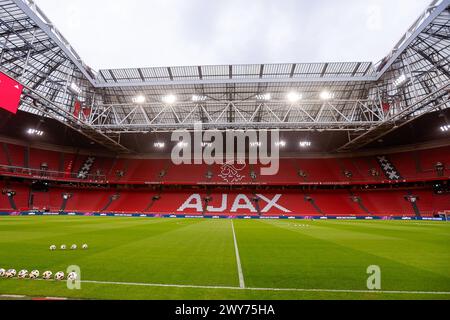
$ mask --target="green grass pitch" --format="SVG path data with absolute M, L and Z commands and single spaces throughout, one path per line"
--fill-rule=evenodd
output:
M 69 290 L 64 282 L 34 280 L 0 279 L 0 295 L 25 295 L 31 297 L 60 297 L 90 299 L 450 299 L 450 224 L 438 222 L 392 221 L 318 221 L 270 220 L 233 220 L 82 217 L 56 216 L 52 217 L 0 217 L 0 268 L 8 268 L 58 272 L 66 270 L 69 265 L 78 265 L 81 269 L 81 290 Z M 366 271 L 371 264 L 381 267 L 381 292 L 368 292 L 366 283 L 369 276 Z M 90 246 L 88 250 L 49 251 L 49 245 L 74 244 L 81 246 L 84 242 Z M 244 283 L 240 282 L 232 223 L 234 227 Z

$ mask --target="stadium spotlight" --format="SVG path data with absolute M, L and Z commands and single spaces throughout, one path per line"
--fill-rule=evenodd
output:
M 394 86 L 398 87 L 399 86 L 403 84 L 407 81 L 407 78 L 405 74 L 403 74 L 399 76 L 394 82 Z
M 177 97 L 174 95 L 167 95 L 162 98 L 162 101 L 166 104 L 172 105 L 173 104 L 177 101 Z
M 139 95 L 133 98 L 133 103 L 140 104 L 142 104 L 146 102 L 146 100 L 145 96 L 141 95 Z
M 301 148 L 306 148 L 311 146 L 313 144 L 309 141 L 301 141 L 299 144 Z
M 39 136 L 43 136 L 44 132 L 40 130 L 32 129 L 31 128 L 27 130 L 27 134 L 32 135 Z
M 72 82 L 70 86 L 70 91 L 71 91 L 75 94 L 80 95 L 82 92 L 82 90 L 76 83 Z
M 250 145 L 250 147 L 254 148 L 261 147 L 262 145 L 262 143 L 260 142 L 251 142 Z
M 277 142 L 276 141 L 275 146 L 280 147 L 285 147 L 287 144 L 285 141 L 281 140 Z
M 207 97 L 206 96 L 194 95 L 192 97 L 192 101 L 195 102 L 199 102 L 206 101 L 207 99 Z
M 271 94 L 269 93 L 265 93 L 267 94 L 260 94 L 256 95 L 256 99 L 259 100 L 263 100 L 267 101 L 271 100 Z
M 291 92 L 287 95 L 287 99 L 291 102 L 296 102 L 302 99 L 302 95 L 297 93 L 298 92 Z
M 163 142 L 155 142 L 154 145 L 154 147 L 160 149 L 164 149 L 165 147 L 165 143 Z
M 444 125 L 440 127 L 440 129 L 442 132 L 446 132 L 450 131 L 450 125 Z
M 328 91 L 322 91 L 320 94 L 320 98 L 323 100 L 329 100 L 334 98 L 334 94 L 333 94 Z

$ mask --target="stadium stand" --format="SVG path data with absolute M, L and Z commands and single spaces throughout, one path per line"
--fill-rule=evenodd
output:
M 0 150 L 0 175 L 5 179 L 27 178 L 22 182 L 1 180 L 0 211 L 23 211 L 27 210 L 81 212 L 143 213 L 154 214 L 225 215 L 292 215 L 315 216 L 321 215 L 348 216 L 376 215 L 381 216 L 430 216 L 450 209 L 450 195 L 446 193 L 439 195 L 429 187 L 419 186 L 393 186 L 400 181 L 387 179 L 384 166 L 395 171 L 404 182 L 447 181 L 450 175 L 450 147 L 420 150 L 383 155 L 327 158 L 281 159 L 279 173 L 274 176 L 260 176 L 261 165 L 175 165 L 165 159 L 116 158 L 42 149 L 6 143 L 2 143 Z M 47 192 L 31 189 L 31 181 L 52 180 L 63 184 L 53 184 Z M 198 194 L 201 200 L 200 207 L 177 210 L 194 194 Z M 257 195 L 272 199 L 279 194 L 278 203 L 286 212 L 275 205 L 265 212 L 266 201 Z M 235 199 L 241 197 L 238 211 L 231 212 Z M 268 190 L 251 190 L 253 185 L 263 185 Z M 203 185 L 202 189 L 191 189 L 195 185 Z M 367 184 L 378 184 L 376 188 L 368 188 Z M 335 190 L 334 185 L 348 186 Z M 321 185 L 329 189 L 316 189 Z M 227 200 L 223 208 L 224 194 Z M 67 181 L 78 185 L 67 185 Z M 79 183 L 85 183 L 85 187 L 80 187 Z M 298 189 L 301 184 L 306 189 Z M 104 185 L 101 189 L 96 184 Z
M 100 157 L 43 150 L 10 144 L 3 144 L 0 153 L 0 171 L 15 176 L 39 176 L 42 172 L 42 164 L 46 164 L 47 169 L 45 174 L 63 180 L 70 175 L 70 180 L 95 181 L 107 181 L 116 183 L 143 184 L 147 183 L 180 184 L 238 184 L 295 185 L 300 183 L 313 184 L 319 183 L 327 184 L 341 183 L 348 184 L 373 183 L 391 181 L 396 181 L 397 173 L 402 181 L 413 181 L 430 180 L 449 177 L 450 171 L 450 147 L 414 151 L 392 154 L 388 156 L 365 156 L 349 158 L 285 159 L 280 159 L 280 170 L 276 176 L 263 176 L 259 174 L 261 165 L 236 165 L 231 167 L 218 165 L 209 166 L 205 165 L 175 165 L 164 159 L 128 159 Z M 383 170 L 383 164 L 379 163 L 379 158 L 386 158 L 388 169 L 391 165 L 396 173 L 390 178 Z M 86 171 L 80 175 L 84 166 L 86 166 L 89 159 L 93 159 L 93 163 L 88 166 Z M 436 167 L 439 163 L 443 165 L 441 175 L 437 172 Z M 29 154 L 28 164 L 25 163 L 25 154 Z M 252 179 L 252 171 L 255 175 Z
M 204 190 L 193 189 L 173 190 L 169 189 L 161 193 L 157 191 L 148 189 L 142 190 L 124 190 L 97 188 L 53 188 L 48 192 L 39 192 L 31 191 L 28 185 L 16 183 L 7 187 L 3 184 L 0 199 L 0 210 L 9 211 L 15 210 L 11 205 L 4 190 L 12 190 L 16 193 L 13 198 L 18 210 L 60 211 L 63 203 L 63 197 L 66 193 L 71 195 L 63 211 L 72 212 L 154 213 L 159 214 L 191 214 L 199 215 L 203 214 L 224 215 L 298 215 L 315 216 L 319 215 L 342 216 L 374 215 L 383 216 L 412 216 L 416 214 L 411 203 L 406 198 L 413 195 L 422 216 L 428 216 L 450 209 L 450 194 L 438 195 L 427 189 L 394 189 L 372 190 L 358 190 L 351 193 L 346 190 L 320 190 L 308 191 L 286 190 L 254 191 L 245 188 L 238 191 L 221 191 L 208 192 Z M 278 194 L 280 198 L 275 202 L 279 207 L 274 205 L 265 210 L 269 201 L 275 199 Z M 237 204 L 240 209 L 232 211 L 233 205 Z M 188 204 L 187 208 L 180 210 L 184 204 Z M 159 200 L 153 200 L 157 196 Z M 240 201 L 235 200 L 240 197 Z M 356 201 L 355 196 L 360 202 Z
M 61 160 L 61 153 L 48 150 L 42 150 L 34 148 L 30 148 L 29 157 L 29 167 L 36 169 L 41 169 L 42 165 L 45 164 L 47 165 L 47 171 L 62 171 L 60 166 Z

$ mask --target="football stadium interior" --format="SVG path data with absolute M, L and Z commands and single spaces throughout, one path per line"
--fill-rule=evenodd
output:
M 379 62 L 352 62 L 195 66 L 92 70 L 32 0 L 0 0 L 0 268 L 63 272 L 72 264 L 81 267 L 81 290 L 68 290 L 65 283 L 0 278 L 0 294 L 78 298 L 151 299 L 320 299 L 325 298 L 352 299 L 450 298 L 449 255 L 450 175 L 450 0 L 433 0 L 386 57 Z M 225 138 L 227 132 L 279 132 L 280 140 L 268 148 L 279 152 L 279 171 L 274 175 L 263 175 L 264 163 L 250 163 L 248 158 L 238 162 L 175 164 L 171 159 L 173 148 L 181 144 L 170 137 L 175 130 L 193 133 L 200 123 L 203 129 L 217 132 Z M 378 264 L 383 272 L 382 289 L 373 292 L 366 287 L 367 267 Z M 87 250 L 59 250 L 60 245 L 89 244 Z M 267 141 L 246 144 L 247 156 Z M 210 148 L 211 141 L 203 140 L 200 149 Z M 59 249 L 49 252 L 49 245 L 56 245 Z

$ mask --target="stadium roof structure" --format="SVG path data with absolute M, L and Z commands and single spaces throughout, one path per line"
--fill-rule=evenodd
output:
M 348 132 L 348 142 L 340 147 L 339 152 L 359 148 L 432 111 L 449 108 L 450 76 L 450 0 L 434 0 L 414 23 L 386 58 L 376 64 L 369 62 L 198 66 L 119 69 L 95 71 L 85 64 L 68 42 L 34 2 L 30 0 L 0 0 L 0 70 L 21 82 L 25 87 L 21 110 L 56 119 L 93 140 L 117 152 L 130 152 L 120 141 L 122 134 L 145 132 L 166 132 L 177 129 L 193 130 L 194 124 L 201 122 L 205 129 L 278 129 L 292 131 L 312 130 Z M 78 100 L 81 104 L 84 112 L 74 111 Z

